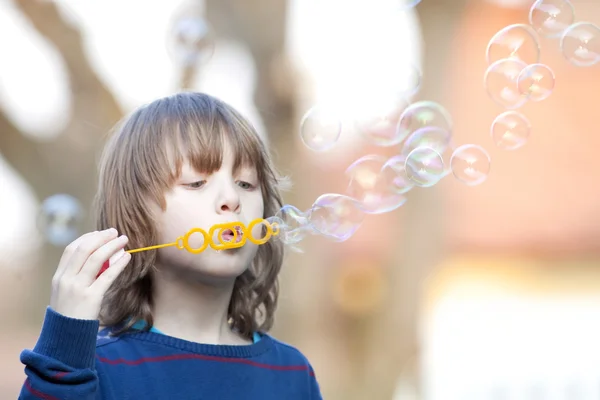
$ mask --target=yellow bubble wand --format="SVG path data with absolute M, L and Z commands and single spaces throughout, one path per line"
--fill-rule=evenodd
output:
M 213 225 L 208 232 L 200 228 L 193 228 L 184 235 L 177 238 L 175 242 L 128 250 L 127 253 L 133 253 L 169 247 L 175 247 L 181 250 L 184 249 L 193 254 L 198 254 L 210 247 L 218 251 L 242 247 L 248 240 L 257 245 L 262 245 L 271 239 L 271 237 L 278 235 L 280 230 L 278 223 L 259 218 L 252 221 L 247 227 L 242 222 L 231 222 Z M 203 236 L 203 244 L 198 248 L 192 248 L 189 243 L 190 236 L 197 233 Z M 256 239 L 252 234 L 252 229 L 262 223 L 266 228 L 266 233 L 264 237 Z M 230 240 L 226 240 L 221 236 L 228 230 L 232 231 L 233 236 Z M 217 231 L 217 238 L 219 243 L 215 243 L 212 238 Z M 241 239 L 237 241 L 238 235 L 241 235 Z

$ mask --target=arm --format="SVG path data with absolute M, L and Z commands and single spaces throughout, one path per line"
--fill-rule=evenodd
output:
M 104 294 L 129 262 L 131 255 L 121 251 L 129 240 L 124 236 L 118 237 L 118 233 L 114 228 L 100 232 L 91 232 L 83 235 L 67 246 L 64 252 L 52 281 L 52 292 L 50 304 L 47 310 L 40 337 L 34 349 L 23 351 L 20 358 L 25 367 L 27 378 L 22 389 L 19 399 L 24 400 L 42 399 L 47 400 L 95 400 L 99 392 L 99 380 L 95 368 L 96 342 L 99 325 L 98 319 Z M 121 255 L 103 274 L 98 274 L 104 262 L 114 256 L 117 252 Z
M 318 382 L 315 375 L 314 371 L 310 365 L 310 374 L 311 378 L 310 383 L 310 400 L 321 400 L 323 399 Z
M 98 390 L 98 378 L 95 368 L 96 340 L 99 324 L 98 320 L 84 320 L 65 317 L 48 307 L 40 336 L 34 350 L 24 350 L 21 354 L 20 360 L 24 364 L 27 377 L 21 391 L 19 400 L 95 400 Z

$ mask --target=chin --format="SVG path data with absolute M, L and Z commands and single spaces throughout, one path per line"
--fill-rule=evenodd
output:
M 161 263 L 164 268 L 181 279 L 192 281 L 199 281 L 208 284 L 227 284 L 233 281 L 247 270 L 256 254 L 257 249 L 256 246 L 245 246 L 240 248 L 228 250 L 224 250 L 217 252 L 210 248 L 201 254 L 193 255 L 195 254 L 177 252 L 163 253 Z
M 237 249 L 223 250 L 219 252 L 215 252 L 214 250 L 210 250 L 194 264 L 193 269 L 199 273 L 208 277 L 212 277 L 218 279 L 233 280 L 245 272 L 249 266 L 256 252 L 245 248 L 239 248 Z

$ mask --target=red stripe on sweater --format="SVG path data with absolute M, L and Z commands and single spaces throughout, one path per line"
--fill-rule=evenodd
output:
M 121 358 L 119 359 L 113 360 L 98 356 L 97 357 L 100 362 L 113 365 L 123 364 L 132 366 L 152 362 L 160 362 L 182 360 L 197 359 L 201 360 L 243 364 L 265 369 L 283 371 L 309 371 L 310 375 L 314 376 L 314 372 L 306 365 L 297 365 L 285 366 L 266 364 L 260 363 L 245 359 L 235 358 L 231 358 L 193 354 L 177 354 L 179 355 L 174 355 L 155 357 L 145 357 L 135 360 L 126 360 Z
M 28 377 L 25 381 L 25 386 L 30 393 L 39 398 L 45 400 L 60 400 L 57 398 L 39 391 L 33 388 L 30 382 Z

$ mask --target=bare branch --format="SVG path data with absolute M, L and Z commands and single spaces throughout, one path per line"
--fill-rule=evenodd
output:
M 5 159 L 16 171 L 20 176 L 30 183 L 33 188 L 43 183 L 47 177 L 47 171 L 45 159 L 40 156 L 42 144 L 22 134 L 20 130 L 13 124 L 5 113 L 0 111 L 0 151 Z
M 99 136 L 105 133 L 122 115 L 121 109 L 113 95 L 99 78 L 91 66 L 85 52 L 80 32 L 77 28 L 71 25 L 61 16 L 58 6 L 53 1 L 35 0 L 15 0 L 16 4 L 37 30 L 42 35 L 54 45 L 63 59 L 67 68 L 70 82 L 70 89 L 74 96 L 72 104 L 73 110 L 73 118 L 84 122 L 90 129 L 67 129 L 65 134 L 70 141 L 75 135 L 80 143 L 82 139 L 80 135 L 84 135 L 95 144 Z

